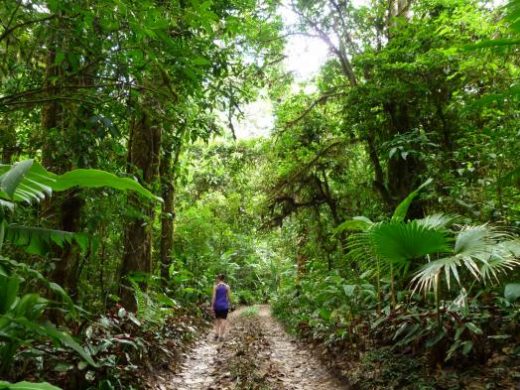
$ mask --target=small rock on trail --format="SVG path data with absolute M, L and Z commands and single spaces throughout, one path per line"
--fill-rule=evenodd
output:
M 313 353 L 294 341 L 272 317 L 268 306 L 261 305 L 254 311 L 242 309 L 230 314 L 230 330 L 225 342 L 213 341 L 212 332 L 195 344 L 177 373 L 172 372 L 167 375 L 161 375 L 148 389 L 161 390 L 225 390 L 229 389 L 266 390 L 333 390 L 348 389 L 347 385 L 339 382 L 319 361 Z

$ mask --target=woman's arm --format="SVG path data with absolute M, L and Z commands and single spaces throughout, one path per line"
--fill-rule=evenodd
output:
M 212 295 L 211 306 L 213 308 L 215 303 L 216 295 L 216 286 L 214 286 Z
M 227 295 L 228 305 L 231 306 L 231 290 L 229 286 L 230 285 L 225 286 L 227 287 Z

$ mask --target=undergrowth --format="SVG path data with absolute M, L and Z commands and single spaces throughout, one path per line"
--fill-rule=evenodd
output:
M 419 296 L 403 293 L 394 305 L 387 303 L 379 309 L 374 286 L 362 281 L 354 286 L 341 277 L 327 277 L 319 279 L 315 275 L 278 291 L 272 302 L 273 314 L 285 325 L 286 329 L 313 344 L 323 352 L 323 358 L 332 362 L 337 372 L 348 379 L 353 388 L 366 389 L 461 389 L 478 384 L 490 389 L 499 388 L 513 388 L 520 380 L 520 336 L 518 332 L 518 323 L 520 312 L 518 305 L 506 301 L 496 291 L 488 290 L 468 300 L 464 307 L 457 307 L 450 301 L 444 302 L 438 312 Z M 383 287 L 389 303 L 390 286 Z

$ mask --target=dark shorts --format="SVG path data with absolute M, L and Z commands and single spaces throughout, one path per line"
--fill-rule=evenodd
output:
M 215 310 L 215 317 L 218 319 L 227 319 L 228 312 L 227 308 L 226 310 Z

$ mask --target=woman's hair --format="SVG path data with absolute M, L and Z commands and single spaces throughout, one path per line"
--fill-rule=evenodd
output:
M 223 274 L 219 274 L 217 277 L 217 279 L 221 281 L 225 281 L 225 275 Z

